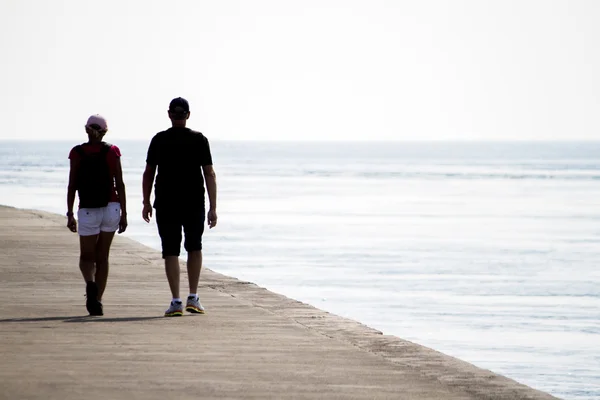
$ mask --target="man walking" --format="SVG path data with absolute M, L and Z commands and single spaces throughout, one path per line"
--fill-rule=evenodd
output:
M 183 228 L 184 238 L 184 246 L 188 254 L 187 265 L 190 291 L 185 306 L 187 312 L 204 314 L 204 309 L 197 295 L 198 284 L 202 262 L 202 238 L 205 220 L 211 229 L 217 224 L 216 200 L 217 196 L 216 176 L 213 166 L 209 143 L 205 135 L 185 127 L 190 114 L 189 103 L 184 99 L 179 97 L 172 100 L 169 106 L 168 115 L 172 123 L 172 127 L 155 135 L 150 144 L 147 155 L 147 163 L 143 176 L 143 219 L 149 223 L 152 215 L 151 192 L 157 170 L 154 207 L 156 211 L 156 219 L 162 247 L 162 255 L 165 262 L 165 269 L 172 296 L 172 300 L 169 307 L 165 312 L 166 317 L 183 316 L 183 306 L 180 296 L 180 272 L 179 259 Z M 209 199 L 209 209 L 205 219 L 205 180 Z

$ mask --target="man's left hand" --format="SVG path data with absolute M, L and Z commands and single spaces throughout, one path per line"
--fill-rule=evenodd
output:
M 217 215 L 216 210 L 210 209 L 207 214 L 207 223 L 210 229 L 216 226 L 217 222 Z

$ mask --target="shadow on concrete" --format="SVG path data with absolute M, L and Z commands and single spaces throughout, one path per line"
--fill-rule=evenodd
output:
M 128 322 L 143 321 L 157 319 L 166 319 L 162 316 L 140 317 L 119 317 L 107 318 L 100 316 L 91 316 L 88 315 L 84 316 L 58 316 L 50 317 L 28 318 L 20 318 L 0 319 L 0 323 L 30 322 L 43 322 L 60 321 L 70 323 L 106 322 Z
M 73 318 L 64 320 L 64 322 L 75 323 L 101 322 L 129 322 L 142 321 L 153 320 L 158 319 L 165 320 L 164 316 L 139 317 L 115 317 L 111 318 L 99 317 L 85 316 L 87 317 Z

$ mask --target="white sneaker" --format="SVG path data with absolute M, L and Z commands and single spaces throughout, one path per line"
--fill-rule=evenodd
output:
M 169 317 L 182 316 L 183 314 L 183 308 L 181 300 L 176 302 L 172 301 L 170 304 L 170 307 L 166 310 L 164 315 L 165 317 Z
M 201 304 L 198 297 L 190 296 L 187 298 L 186 307 L 186 311 L 190 312 L 191 313 L 195 313 L 204 314 L 205 312 L 204 308 Z

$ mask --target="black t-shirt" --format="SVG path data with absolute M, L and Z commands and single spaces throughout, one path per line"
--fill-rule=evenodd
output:
M 151 165 L 158 167 L 155 188 L 155 208 L 175 206 L 180 207 L 204 205 L 204 182 L 202 170 L 202 166 L 212 165 L 212 158 L 208 140 L 202 133 L 194 131 L 188 128 L 172 128 L 158 133 L 153 137 L 148 150 L 146 162 Z

